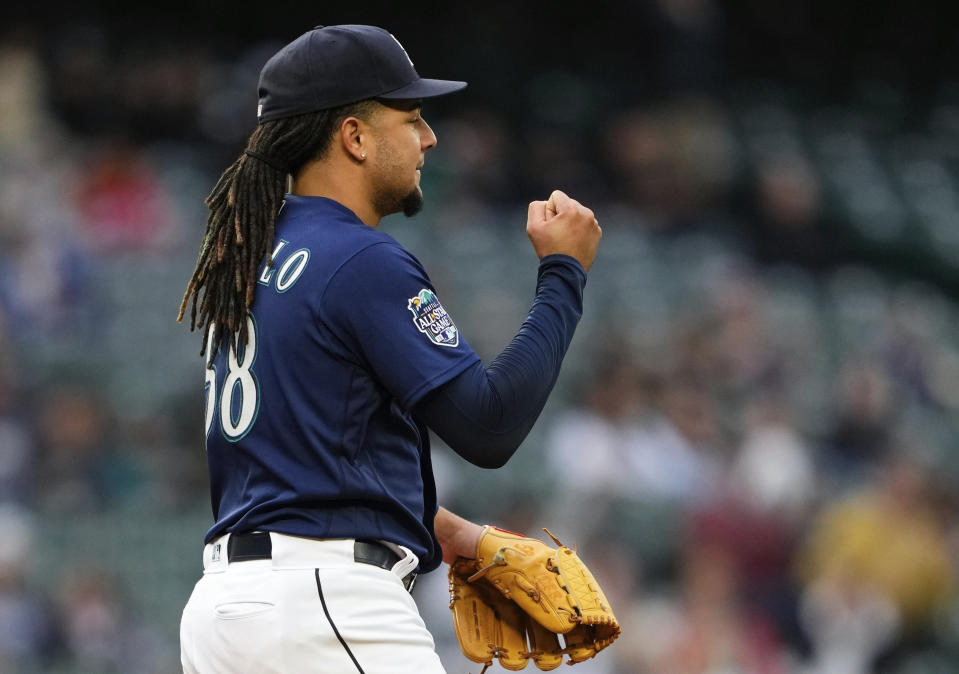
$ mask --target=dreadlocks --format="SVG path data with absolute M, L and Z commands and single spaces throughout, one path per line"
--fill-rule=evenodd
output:
M 210 361 L 219 349 L 224 331 L 232 335 L 234 349 L 247 342 L 247 314 L 254 300 L 257 270 L 273 245 L 276 219 L 287 187 L 287 174 L 296 174 L 307 162 L 322 158 L 329 149 L 336 128 L 348 115 L 368 119 L 376 105 L 370 100 L 350 105 L 262 123 L 253 132 L 243 153 L 226 169 L 205 201 L 210 211 L 196 266 L 181 303 L 177 319 L 181 322 L 192 297 L 190 330 L 200 327 L 204 335 L 201 352 Z M 208 346 L 206 335 L 214 325 L 213 341 Z

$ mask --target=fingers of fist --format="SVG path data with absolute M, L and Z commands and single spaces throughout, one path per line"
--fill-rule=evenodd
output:
M 580 204 L 560 190 L 553 190 L 546 203 L 547 210 L 551 210 L 554 214 L 562 212 L 566 210 L 573 205 L 578 205 Z
M 528 222 L 530 224 L 544 221 L 556 213 L 549 213 L 546 207 L 547 202 L 543 201 L 534 201 L 529 204 L 528 215 Z

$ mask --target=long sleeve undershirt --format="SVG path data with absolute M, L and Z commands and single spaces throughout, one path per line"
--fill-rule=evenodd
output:
M 428 394 L 415 407 L 415 413 L 455 451 L 468 461 L 483 468 L 496 468 L 505 464 L 526 437 L 543 408 L 559 374 L 560 367 L 582 313 L 583 292 L 587 276 L 581 264 L 567 255 L 551 255 L 542 259 L 539 266 L 536 295 L 529 313 L 516 336 L 488 367 L 479 362 Z

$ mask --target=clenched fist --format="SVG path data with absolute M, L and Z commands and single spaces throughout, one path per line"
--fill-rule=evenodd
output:
M 529 206 L 527 232 L 537 256 L 541 259 L 549 255 L 558 254 L 568 255 L 578 260 L 588 272 L 594 260 L 602 231 L 592 211 L 561 191 L 554 190 L 547 201 L 532 201 Z

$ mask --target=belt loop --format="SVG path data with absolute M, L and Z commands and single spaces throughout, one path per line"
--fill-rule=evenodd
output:
M 404 546 L 398 546 L 404 555 L 394 564 L 390 570 L 396 575 L 402 579 L 412 574 L 417 567 L 419 562 L 418 557 L 409 549 Z
M 203 551 L 203 565 L 204 573 L 225 570 L 228 562 L 227 557 L 227 551 L 228 541 L 232 534 L 226 533 L 205 545 Z

